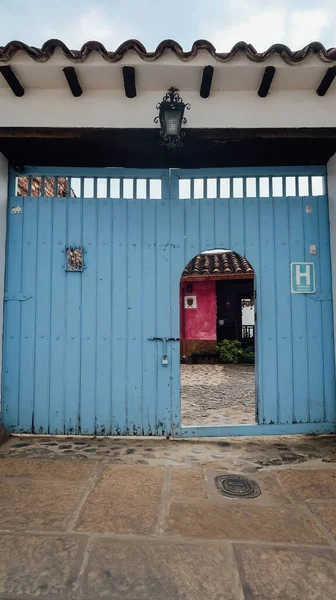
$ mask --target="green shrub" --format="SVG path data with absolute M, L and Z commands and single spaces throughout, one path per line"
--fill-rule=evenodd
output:
M 244 354 L 244 362 L 250 363 L 254 364 L 255 362 L 255 354 L 252 350 L 252 352 L 249 352 L 245 351 Z
M 219 362 L 224 363 L 236 364 L 243 361 L 245 356 L 244 350 L 242 349 L 242 345 L 240 341 L 236 340 L 227 340 L 225 339 L 217 344 L 217 351 Z

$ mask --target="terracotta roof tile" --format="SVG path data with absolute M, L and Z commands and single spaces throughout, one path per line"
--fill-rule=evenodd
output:
M 183 272 L 182 276 L 184 277 L 188 276 L 231 275 L 253 274 L 254 272 L 249 262 L 243 257 L 233 252 L 223 252 L 225 253 L 207 254 L 199 254 L 190 261 Z
M 274 44 L 267 50 L 259 53 L 253 46 L 242 41 L 236 43 L 229 52 L 217 52 L 214 46 L 207 40 L 198 40 L 194 42 L 190 51 L 185 52 L 181 46 L 175 41 L 170 39 L 162 41 L 153 52 L 148 52 L 143 44 L 133 39 L 125 41 L 114 51 L 108 51 L 103 44 L 97 41 L 87 41 L 80 50 L 71 50 L 61 41 L 57 39 L 52 39 L 45 42 L 41 48 L 37 48 L 18 41 L 11 41 L 5 46 L 0 47 L 0 62 L 9 62 L 18 52 L 23 51 L 36 62 L 46 62 L 52 57 L 56 50 L 60 49 L 64 56 L 72 62 L 84 62 L 94 52 L 99 53 L 106 62 L 114 63 L 120 61 L 128 51 L 134 51 L 143 61 L 157 61 L 166 50 L 171 50 L 181 61 L 188 61 L 196 57 L 199 51 L 206 51 L 219 62 L 227 62 L 239 53 L 243 53 L 250 61 L 261 63 L 274 55 L 278 55 L 285 62 L 289 64 L 299 63 L 309 56 L 315 54 L 321 62 L 329 63 L 336 62 L 336 48 L 327 49 L 319 42 L 313 42 L 298 51 L 294 51 L 282 44 Z

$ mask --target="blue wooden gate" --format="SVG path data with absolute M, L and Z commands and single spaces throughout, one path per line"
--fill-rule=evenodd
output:
M 334 431 L 336 418 L 332 302 L 327 198 L 324 168 L 191 170 L 59 169 L 28 167 L 21 176 L 11 172 L 8 220 L 2 398 L 2 419 L 10 432 L 137 435 L 219 435 Z M 258 424 L 227 427 L 181 427 L 180 413 L 179 284 L 184 265 L 199 252 L 215 248 L 231 249 L 247 257 L 255 270 L 257 300 L 257 382 Z M 292 294 L 290 287 L 290 262 L 314 262 L 317 286 L 315 294 Z

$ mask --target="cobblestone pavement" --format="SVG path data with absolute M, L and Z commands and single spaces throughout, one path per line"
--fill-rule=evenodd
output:
M 0 598 L 8 600 L 42 598 L 57 600 L 96 600 L 108 598 L 115 600 L 288 600 L 334 600 L 336 584 L 336 436 L 321 435 L 209 440 L 173 440 L 146 438 L 100 438 L 12 437 L 0 447 Z M 245 475 L 259 485 L 262 494 L 254 499 L 226 498 L 218 492 L 214 478 L 225 474 Z
M 246 424 L 255 422 L 255 372 L 254 365 L 197 365 L 181 364 L 181 409 L 183 425 L 210 425 Z

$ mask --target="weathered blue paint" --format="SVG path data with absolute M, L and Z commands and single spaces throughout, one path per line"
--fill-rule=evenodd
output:
M 336 415 L 328 208 L 327 195 L 302 197 L 298 196 L 298 176 L 325 176 L 323 167 L 247 169 L 181 170 L 56 169 L 30 167 L 24 176 L 93 177 L 92 197 L 84 197 L 83 179 L 79 197 L 19 197 L 15 195 L 15 173 L 11 178 L 8 223 L 3 386 L 3 422 L 10 431 L 21 432 L 141 435 L 253 435 L 289 433 L 317 433 L 335 430 Z M 211 248 L 229 248 L 245 256 L 255 269 L 257 325 L 257 400 L 258 424 L 249 426 L 204 427 L 180 427 L 180 389 L 179 342 L 167 343 L 168 367 L 162 365 L 163 343 L 149 340 L 153 337 L 179 337 L 179 281 L 185 264 L 198 253 Z M 316 295 L 290 294 L 290 262 L 315 262 Z M 296 194 L 290 197 L 260 196 L 261 177 L 285 176 L 296 176 Z M 230 181 L 231 197 L 202 198 L 197 198 L 197 178 L 242 178 Z M 100 178 L 122 178 L 121 186 L 134 186 L 129 198 L 100 196 Z M 84 267 L 83 273 L 66 273 L 64 249 L 67 245 L 84 247 Z M 179 178 L 191 179 L 191 197 L 184 200 L 179 198 Z M 162 197 L 153 200 L 150 194 L 150 179 L 161 179 Z M 256 177 L 257 194 L 248 197 L 247 189 L 249 177 Z M 146 179 L 144 199 L 136 195 L 137 179 Z M 317 245 L 317 255 L 309 255 L 309 244 Z M 235 197 L 235 184 L 243 189 L 242 197 Z M 22 214 L 11 214 L 11 207 L 22 207 Z
M 289 424 L 255 425 L 228 425 L 223 427 L 211 426 L 191 426 L 178 428 L 173 432 L 176 436 L 186 438 L 211 437 L 255 436 L 272 435 L 295 435 L 300 434 L 311 435 L 315 435 L 327 433 L 336 433 L 336 426 L 334 422 L 327 422 L 325 423 L 313 423 L 309 424 L 305 423 Z

